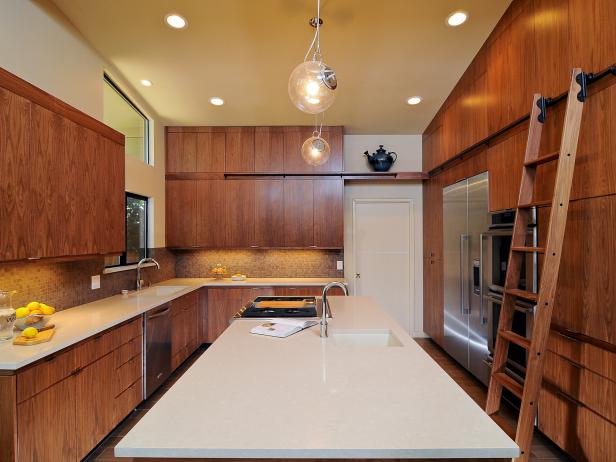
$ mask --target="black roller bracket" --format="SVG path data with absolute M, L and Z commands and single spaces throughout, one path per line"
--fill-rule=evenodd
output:
M 587 96 L 587 74 L 583 72 L 580 72 L 576 77 L 576 81 L 580 86 L 580 90 L 577 95 L 577 100 L 584 103 Z
M 540 97 L 537 101 L 537 105 L 540 110 L 540 112 L 537 118 L 538 118 L 539 123 L 543 124 L 545 122 L 547 114 L 547 109 L 546 100 L 544 97 Z

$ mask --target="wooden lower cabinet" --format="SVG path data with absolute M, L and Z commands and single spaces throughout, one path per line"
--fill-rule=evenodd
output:
M 246 289 L 238 288 L 208 288 L 208 295 L 207 326 L 207 342 L 212 343 L 220 336 L 229 325 L 229 323 L 235 313 L 239 311 L 242 305 L 242 291 Z
M 171 343 L 172 347 L 172 369 L 176 368 L 190 356 L 197 348 L 200 344 L 200 293 L 196 291 L 179 298 L 171 302 L 171 321 L 172 339 Z

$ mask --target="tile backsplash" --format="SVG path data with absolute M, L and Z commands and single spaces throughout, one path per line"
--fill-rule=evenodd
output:
M 258 250 L 198 250 L 176 251 L 176 277 L 211 277 L 209 273 L 212 267 L 219 263 L 227 267 L 229 274 L 238 273 L 245 274 L 249 277 L 343 277 L 343 271 L 336 270 L 336 260 L 343 260 L 343 251 L 335 250 Z
M 104 258 L 57 263 L 35 262 L 9 263 L 0 265 L 0 290 L 17 290 L 12 302 L 15 308 L 34 300 L 44 302 L 59 310 L 90 302 L 120 293 L 124 289 L 133 289 L 136 281 L 136 274 L 134 270 L 106 274 L 102 274 L 104 267 Z M 161 269 L 153 267 L 147 267 L 142 270 L 142 278 L 147 282 L 158 282 L 175 277 L 175 256 L 166 249 L 151 249 L 150 255 L 160 263 Z M 91 290 L 91 276 L 101 274 L 101 289 Z

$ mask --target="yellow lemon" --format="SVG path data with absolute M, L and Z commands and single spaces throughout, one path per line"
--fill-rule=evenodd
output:
M 55 313 L 55 308 L 52 307 L 47 305 L 42 305 L 41 310 L 43 315 L 51 315 Z
M 29 327 L 25 329 L 24 329 L 21 335 L 27 338 L 33 338 L 37 336 L 38 332 L 39 331 L 35 328 L 33 327 Z
M 29 309 L 25 307 L 21 307 L 17 309 L 16 310 L 16 318 L 23 318 L 29 315 L 30 313 Z
M 35 309 L 30 311 L 30 315 L 43 314 L 41 310 L 42 309 Z
M 29 310 L 33 310 L 41 308 L 40 307 L 40 303 L 38 302 L 31 302 L 26 305 L 26 306 Z

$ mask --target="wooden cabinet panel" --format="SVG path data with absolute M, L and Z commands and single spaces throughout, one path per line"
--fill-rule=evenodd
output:
M 167 132 L 166 169 L 167 173 L 186 172 L 193 172 L 197 171 L 197 133 Z
M 76 424 L 75 400 L 69 398 L 75 396 L 75 382 L 72 377 L 61 381 L 17 406 L 18 430 L 18 462 L 52 462 L 63 461 L 70 462 L 78 460 L 76 452 L 75 442 Z
M 197 180 L 196 183 L 196 240 L 194 244 L 198 247 L 207 248 L 221 248 L 225 246 L 225 212 L 227 205 L 224 180 Z
M 113 405 L 115 397 L 114 376 L 115 366 L 113 354 L 110 353 L 79 371 L 75 377 L 75 392 L 76 430 L 75 434 L 77 458 L 82 460 L 115 426 L 115 414 Z M 70 400 L 72 396 L 66 396 L 65 400 Z
M 285 246 L 290 247 L 310 247 L 314 246 L 314 228 L 313 224 L 314 218 L 314 211 L 313 180 L 284 180 L 284 224 Z
M 132 385 L 114 400 L 114 410 L 116 423 L 120 422 L 136 408 L 143 399 L 143 384 L 142 379 L 140 379 Z
M 229 325 L 229 321 L 233 316 L 242 306 L 242 288 L 208 288 L 207 333 L 207 339 L 208 343 L 214 342 L 224 331 Z
M 196 242 L 196 217 L 197 207 L 196 198 L 197 186 L 195 180 L 166 180 L 166 245 L 169 247 L 193 247 Z
M 255 207 L 255 180 L 230 180 L 225 182 L 225 190 L 227 205 L 225 209 L 225 225 L 222 231 L 225 235 L 225 246 L 229 248 L 245 248 L 253 245 L 254 239 Z
M 115 368 L 118 369 L 119 368 L 134 358 L 142 355 L 142 347 L 143 341 L 142 337 L 137 337 L 132 339 L 128 342 L 123 344 L 114 351 L 114 358 Z
M 323 164 L 318 166 L 314 166 L 313 172 L 318 173 L 329 172 L 339 172 L 343 171 L 343 128 L 340 126 L 331 126 L 329 127 L 323 127 L 322 132 L 322 136 L 330 146 L 331 153 L 329 159 Z
M 254 151 L 255 143 L 255 131 L 254 127 L 230 127 L 226 129 L 225 172 L 255 172 L 255 155 Z
M 115 379 L 111 384 L 112 396 L 115 397 L 119 395 L 139 379 L 142 378 L 142 358 L 140 354 L 132 357 L 130 360 L 116 368 L 114 375 Z
M 284 169 L 285 173 L 304 173 L 309 174 L 313 172 L 313 167 L 305 162 L 301 155 L 301 148 L 304 141 L 312 135 L 313 129 L 312 127 L 285 127 L 284 136 Z
M 344 190 L 343 180 L 319 180 L 313 180 L 314 194 L 314 246 L 321 248 L 343 248 L 344 235 L 343 216 L 343 188 Z
M 284 172 L 284 129 L 281 127 L 255 127 L 255 172 L 278 173 Z
M 64 380 L 76 370 L 75 349 L 69 349 L 69 350 L 55 354 L 32 366 L 20 370 L 17 375 L 17 401 L 21 402 L 31 397 L 57 382 Z
M 496 211 L 514 208 L 517 206 L 524 159 L 525 148 L 528 131 L 527 129 L 520 129 L 508 133 L 504 138 L 498 140 L 489 147 L 487 153 L 488 168 L 490 184 L 489 191 L 489 207 L 490 211 Z
M 226 135 L 223 128 L 218 129 L 214 127 L 206 132 L 198 132 L 196 135 L 196 172 L 225 172 L 225 165 Z
M 284 181 L 280 179 L 273 180 L 259 180 L 255 181 L 254 202 L 255 210 L 254 233 L 253 246 L 262 247 L 284 247 L 285 242 L 284 229 Z
M 98 253 L 110 254 L 124 252 L 125 248 L 125 159 L 124 146 L 99 135 L 98 140 L 98 153 L 100 157 L 96 170 L 96 202 L 100 207 L 96 208 L 96 225 L 92 234 L 98 237 Z M 101 223 L 104 223 L 104 231 L 100 232 Z M 88 204 L 92 198 L 88 198 Z
M 0 261 L 24 259 L 28 257 L 28 237 L 31 231 L 31 211 L 28 202 L 29 193 L 32 185 L 28 178 L 31 174 L 29 143 L 31 133 L 30 120 L 31 102 L 0 87 L 0 169 L 2 176 L 0 183 L 0 223 L 4 224 L 0 229 Z

